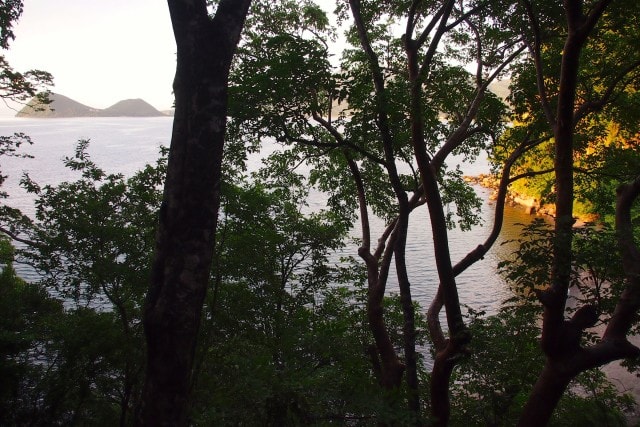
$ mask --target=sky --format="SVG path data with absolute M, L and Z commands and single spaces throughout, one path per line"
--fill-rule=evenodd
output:
M 160 110 L 170 109 L 173 103 L 172 84 L 175 71 L 176 49 L 166 0 L 24 0 L 24 12 L 14 29 L 16 37 L 7 51 L 2 52 L 15 70 L 23 72 L 30 69 L 38 69 L 50 72 L 54 78 L 53 92 L 59 93 L 94 108 L 106 108 L 123 99 L 141 98 Z M 12 116 L 16 113 L 0 103 L 0 117 Z

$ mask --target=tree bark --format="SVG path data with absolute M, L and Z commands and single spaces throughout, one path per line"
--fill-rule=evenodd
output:
M 152 267 L 151 282 L 144 309 L 144 323 L 147 345 L 147 368 L 139 423 L 146 425 L 187 426 L 189 392 L 193 361 L 202 308 L 210 274 L 217 222 L 222 159 L 227 111 L 227 91 L 230 66 L 251 0 L 221 0 L 213 18 L 209 14 L 206 0 L 169 0 L 168 2 L 177 48 L 177 65 L 174 83 L 175 113 L 167 174 L 156 239 L 155 259 Z
M 440 283 L 436 299 L 444 305 L 450 336 L 443 349 L 437 349 L 432 371 L 430 388 L 432 416 L 434 420 L 434 425 L 447 425 L 450 417 L 449 388 L 450 377 L 459 355 L 469 339 L 462 317 L 455 278 L 450 255 L 446 220 L 437 180 L 438 167 L 434 165 L 426 150 L 422 112 L 422 83 L 418 55 L 420 42 L 413 40 L 408 31 L 404 38 L 409 74 L 411 107 L 410 105 L 411 139 L 428 209 L 433 237 L 434 253 Z M 454 2 L 447 2 L 439 19 L 438 31 L 429 47 L 432 55 L 445 30 L 447 21 Z M 422 67 L 428 67 L 430 63 L 429 52 Z
M 543 426 L 547 424 L 558 402 L 564 393 L 569 383 L 575 374 L 561 371 L 556 365 L 547 363 L 544 368 L 537 381 L 532 392 L 529 397 L 523 411 L 528 416 L 520 418 L 519 427 L 536 427 Z
M 576 91 L 580 69 L 580 54 L 589 36 L 611 0 L 602 0 L 592 5 L 587 16 L 583 12 L 584 1 L 580 0 L 565 0 L 564 5 L 568 30 L 563 51 L 555 117 L 548 117 L 549 123 L 553 128 L 555 143 L 555 156 L 554 163 L 556 195 L 556 214 L 551 281 L 551 287 L 538 295 L 544 307 L 541 344 L 546 357 L 545 366 L 537 381 L 520 417 L 519 426 L 546 425 L 559 401 L 571 380 L 580 373 L 633 353 L 634 349 L 622 336 L 609 337 L 607 331 L 598 344 L 584 349 L 580 344 L 580 337 L 586 328 L 593 326 L 598 321 L 598 314 L 593 306 L 582 306 L 569 321 L 564 318 L 572 265 L 573 211 L 573 141 L 576 123 Z M 541 67 L 537 67 L 539 86 L 544 79 Z M 544 87 L 538 87 L 541 98 L 545 95 Z M 611 322 L 616 323 L 618 318 L 614 312 Z M 543 99 L 543 105 L 548 105 L 548 100 Z
M 377 259 L 361 247 L 360 255 L 367 261 L 369 284 L 367 310 L 369 325 L 376 341 L 376 349 L 380 357 L 380 376 L 383 387 L 390 390 L 399 388 L 405 368 L 397 356 L 384 322 L 383 299 L 387 278 L 391 254 L 395 256 L 398 275 L 401 285 L 403 305 L 405 339 L 404 348 L 408 350 L 409 368 L 415 369 L 415 336 L 415 330 L 413 320 L 413 305 L 407 303 L 411 298 L 404 259 L 409 210 L 407 194 L 404 190 L 397 171 L 393 146 L 394 142 L 389 123 L 387 97 L 383 75 L 378 58 L 371 45 L 360 10 L 360 0 L 349 0 L 349 4 L 362 48 L 367 57 L 377 102 L 377 124 L 383 146 L 385 165 L 391 185 L 398 200 L 401 219 L 396 222 L 388 247 L 384 252 L 382 262 L 378 268 Z M 418 395 L 417 390 L 412 390 L 411 402 L 415 403 Z M 417 383 L 417 375 L 409 374 L 411 378 L 415 378 Z M 410 305 L 410 311 L 405 310 Z
M 631 207 L 640 195 L 640 175 L 633 182 L 621 185 L 617 190 L 616 223 L 618 246 L 622 256 L 622 262 L 626 280 L 626 285 L 619 299 L 611 319 L 604 333 L 604 338 L 609 338 L 617 340 L 625 339 L 630 327 L 637 318 L 637 314 L 640 309 L 640 251 L 635 242 L 633 235 L 633 223 L 631 213 Z

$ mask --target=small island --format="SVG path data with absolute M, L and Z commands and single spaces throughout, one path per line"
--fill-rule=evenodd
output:
M 171 115 L 158 110 L 142 99 L 129 99 L 120 101 L 105 109 L 99 109 L 87 106 L 65 96 L 57 93 L 52 93 L 49 97 L 51 103 L 45 105 L 41 103 L 37 97 L 32 98 L 27 105 L 16 114 L 16 117 L 35 118 L 61 118 L 84 117 L 153 117 L 166 116 Z

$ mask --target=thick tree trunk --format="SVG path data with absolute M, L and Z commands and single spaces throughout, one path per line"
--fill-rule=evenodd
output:
M 564 313 L 572 266 L 572 229 L 574 221 L 573 216 L 573 135 L 574 131 L 573 116 L 578 75 L 581 44 L 573 39 L 576 37 L 570 34 L 565 45 L 562 61 L 557 117 L 554 130 L 555 144 L 555 157 L 554 162 L 556 197 L 556 208 L 555 235 L 553 249 L 552 282 L 550 287 L 542 301 L 545 307 L 542 334 L 542 346 L 546 354 L 553 357 L 564 347 L 562 338 L 563 334 Z
M 434 251 L 440 284 L 438 293 L 442 300 L 445 310 L 449 332 L 449 338 L 444 349 L 437 352 L 432 373 L 430 390 L 432 415 L 435 421 L 434 425 L 448 425 L 450 413 L 449 394 L 449 384 L 452 371 L 469 341 L 471 337 L 463 321 L 457 290 L 455 275 L 450 256 L 445 216 L 442 208 L 442 204 L 435 175 L 432 170 L 430 175 L 423 175 L 422 180 L 425 190 L 430 217 L 434 244 Z
M 626 285 L 600 342 L 584 349 L 579 346 L 580 337 L 585 329 L 594 325 L 598 317 L 594 309 L 588 306 L 581 307 L 573 316 L 571 320 L 563 322 L 561 344 L 556 351 L 562 358 L 548 357 L 545 367 L 538 379 L 523 411 L 519 426 L 539 426 L 547 424 L 556 406 L 571 380 L 581 372 L 598 367 L 617 359 L 636 357 L 640 356 L 640 349 L 630 343 L 626 338 L 640 307 L 640 252 L 633 241 L 633 232 L 630 211 L 631 205 L 640 193 L 640 178 L 629 184 L 622 185 L 618 190 L 618 201 L 616 209 L 616 226 L 626 279 Z
M 579 59 L 582 42 L 576 39 L 576 33 L 569 32 L 563 52 L 556 119 L 554 124 L 555 152 L 554 166 L 556 194 L 556 214 L 551 283 L 549 289 L 539 295 L 544 308 L 541 342 L 541 346 L 547 358 L 543 371 L 540 375 L 520 417 L 519 426 L 546 425 L 570 381 L 579 371 L 568 374 L 559 375 L 557 360 L 573 358 L 580 348 L 579 340 L 566 341 L 567 325 L 565 318 L 566 302 L 572 268 L 573 186 L 573 158 L 574 108 L 579 66 Z
M 230 65 L 251 0 L 232 1 L 222 0 L 213 19 L 208 15 L 206 1 L 169 0 L 169 6 L 177 47 L 177 66 L 174 84 L 176 107 L 166 180 L 157 233 L 155 258 L 144 313 L 144 322 L 147 344 L 147 367 L 140 422 L 146 425 L 186 426 L 191 372 L 202 307 L 209 279 L 217 221 L 221 168 L 227 110 L 227 88 Z
M 450 405 L 449 388 L 452 373 L 460 358 L 460 345 L 447 339 L 445 347 L 441 350 L 436 352 L 432 369 L 430 387 L 431 406 L 434 426 L 448 426 L 450 415 Z
M 385 390 L 393 390 L 399 388 L 401 383 L 404 370 L 404 366 L 399 360 L 387 330 L 384 320 L 384 309 L 382 304 L 382 300 L 376 297 L 374 292 L 368 295 L 367 310 L 368 324 L 375 341 L 375 349 L 371 355 L 373 359 L 374 368 L 380 384 Z
M 520 418 L 519 427 L 539 427 L 547 424 L 558 402 L 564 393 L 569 383 L 573 377 L 573 374 L 563 372 L 551 363 L 547 363 L 539 377 L 530 395 L 523 411 L 528 416 Z

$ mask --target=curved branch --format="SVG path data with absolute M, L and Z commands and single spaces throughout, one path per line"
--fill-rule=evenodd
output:
M 395 228 L 398 220 L 397 216 L 388 224 L 380 238 L 378 240 L 378 244 L 374 253 L 374 256 L 378 261 L 383 254 L 387 245 L 387 241 Z M 393 244 L 390 241 L 389 244 Z
M 405 36 L 410 38 L 414 30 L 417 19 L 416 14 L 417 16 L 417 7 L 421 4 L 421 0 L 413 0 L 408 12 L 407 23 L 405 30 Z M 436 18 L 434 17 L 431 22 L 433 22 Z
M 340 144 L 334 147 L 347 147 L 364 156 L 370 160 L 386 167 L 386 162 L 378 157 L 345 139 L 339 131 L 329 122 L 315 112 L 314 112 L 312 116 L 317 123 L 327 130 L 336 141 Z M 295 141 L 311 145 L 322 144 L 315 141 L 311 141 L 302 139 Z M 324 144 L 328 146 L 332 144 Z
M 456 277 L 479 260 L 483 258 L 496 241 L 500 233 L 503 222 L 505 201 L 508 185 L 515 180 L 509 177 L 511 168 L 516 161 L 526 152 L 549 138 L 542 138 L 534 140 L 529 140 L 528 135 L 522 142 L 511 154 L 504 164 L 496 202 L 496 206 L 492 231 L 487 238 L 484 243 L 480 244 L 457 263 L 453 267 L 453 272 Z M 427 315 L 428 328 L 436 350 L 441 352 L 445 348 L 447 343 L 439 319 L 439 314 L 445 304 L 442 297 L 442 288 L 439 284 L 438 290 L 428 310 Z
M 421 65 L 420 65 L 416 82 L 423 81 L 428 72 L 429 68 L 434 57 L 441 39 L 448 29 L 446 24 L 454 5 L 454 0 L 450 0 L 443 6 L 439 26 L 430 43 L 427 51 Z M 423 38 L 427 38 L 428 34 L 423 33 L 417 43 L 414 47 L 416 52 L 423 42 Z
M 619 84 L 629 74 L 640 67 L 640 61 L 636 61 L 624 69 L 620 74 L 615 77 L 611 83 L 606 89 L 603 95 L 598 100 L 584 103 L 578 107 L 574 115 L 574 126 L 589 113 L 600 110 L 608 103 L 615 99 L 614 94 L 616 88 Z M 624 90 L 624 88 L 629 82 L 623 84 L 620 91 Z
M 524 45 L 515 51 L 495 69 L 491 76 L 478 86 L 474 99 L 472 100 L 462 121 L 456 130 L 449 136 L 444 144 L 433 157 L 431 164 L 434 169 L 439 170 L 448 155 L 463 142 L 468 135 L 468 130 L 473 121 L 476 116 L 489 85 L 509 63 L 513 61 L 524 49 Z
M 367 205 L 365 189 L 361 174 L 355 161 L 354 161 L 345 153 L 348 165 L 356 186 L 358 201 L 360 212 L 360 218 L 362 230 L 362 239 L 363 243 L 360 250 L 358 252 L 361 257 L 367 256 L 366 262 L 376 261 L 368 258 L 371 257 L 371 238 L 369 218 L 367 210 Z
M 584 37 L 590 33 L 597 23 L 607 7 L 611 4 L 613 0 L 600 0 L 592 6 L 589 12 L 585 18 L 582 23 L 581 30 L 586 33 Z M 580 16 L 576 18 L 576 22 L 580 22 Z M 569 22 L 571 29 L 571 18 Z
M 429 23 L 421 33 L 416 42 L 416 46 L 418 49 L 424 45 L 428 39 L 429 35 L 435 26 L 442 16 L 442 15 L 447 7 L 447 3 L 444 3 L 440 9 L 436 13 L 432 18 Z M 412 32 L 410 32 L 408 27 L 405 37 L 411 37 Z
M 542 138 L 531 140 L 527 137 L 511 154 L 504 164 L 501 179 L 498 188 L 498 192 L 494 217 L 494 223 L 491 232 L 484 243 L 480 244 L 473 250 L 469 253 L 453 267 L 455 276 L 460 274 L 473 264 L 485 256 L 488 251 L 493 245 L 497 239 L 500 233 L 504 216 L 504 209 L 508 186 L 517 179 L 523 178 L 526 174 L 519 175 L 516 177 L 510 177 L 511 169 L 517 160 L 526 152 L 549 138 Z
M 509 180 L 509 184 L 521 179 L 538 176 L 547 174 L 555 172 L 553 168 L 543 170 L 526 172 L 515 176 L 513 177 Z
M 374 82 L 375 87 L 378 94 L 382 93 L 384 89 L 384 82 L 378 59 L 373 49 L 363 21 L 360 7 L 361 5 L 360 0 L 349 0 L 349 2 L 361 45 L 368 59 L 369 64 Z
M 44 246 L 43 244 L 27 239 L 19 237 L 19 236 L 10 230 L 0 226 L 0 232 L 3 233 L 13 240 L 34 248 L 43 248 Z
M 360 0 L 349 0 L 349 2 L 356 26 L 359 38 L 363 49 L 367 57 L 374 85 L 377 104 L 377 124 L 382 140 L 385 157 L 385 166 L 392 186 L 400 203 L 402 199 L 406 199 L 406 195 L 402 187 L 402 183 L 399 178 L 395 163 L 393 138 L 389 123 L 385 84 L 384 79 L 379 63 L 378 58 L 371 45 L 360 10 Z
M 430 336 L 436 352 L 441 351 L 445 348 L 447 341 L 444 334 L 439 317 L 441 311 L 444 306 L 441 287 L 439 286 L 437 291 L 427 311 L 427 323 Z
M 446 31 L 449 31 L 454 28 L 461 23 L 468 19 L 469 17 L 485 7 L 488 3 L 488 2 L 484 1 L 486 2 L 481 2 L 479 3 L 474 7 L 468 11 L 462 14 L 461 16 L 451 23 L 446 27 Z

